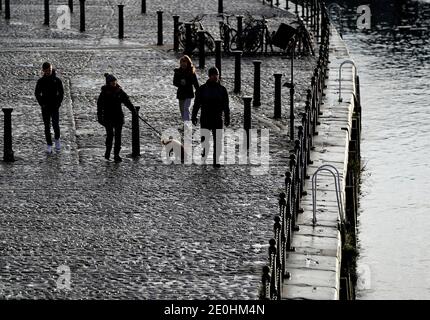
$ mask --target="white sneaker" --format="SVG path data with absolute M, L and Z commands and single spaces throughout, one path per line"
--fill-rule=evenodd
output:
M 51 145 L 47 145 L 46 153 L 48 154 L 52 154 L 52 146 Z
M 54 140 L 55 143 L 55 147 L 56 151 L 60 151 L 61 149 L 61 144 L 59 138 L 58 140 Z

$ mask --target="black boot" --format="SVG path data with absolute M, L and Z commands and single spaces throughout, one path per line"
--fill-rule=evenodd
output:
M 110 156 L 112 147 L 106 147 L 106 151 L 104 156 L 106 160 L 110 160 Z
M 122 162 L 122 158 L 118 155 L 120 154 L 115 154 L 114 157 L 115 164 L 116 163 Z

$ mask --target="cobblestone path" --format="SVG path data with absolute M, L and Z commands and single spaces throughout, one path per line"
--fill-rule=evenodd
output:
M 96 101 L 100 88 L 104 83 L 103 72 L 112 72 L 136 105 L 141 106 L 141 114 L 160 130 L 179 127 L 181 123 L 172 78 L 179 56 L 171 52 L 172 14 L 178 14 L 186 20 L 199 13 L 205 13 L 204 26 L 213 33 L 217 33 L 217 1 L 148 1 L 148 15 L 140 15 L 139 1 L 126 1 L 126 37 L 122 42 L 117 39 L 117 16 L 115 0 L 95 0 L 87 3 L 87 32 L 79 33 L 79 9 L 76 1 L 71 30 L 56 30 L 56 7 L 67 1 L 51 1 L 51 28 L 43 26 L 43 6 L 36 0 L 22 0 L 11 3 L 11 21 L 0 18 L 0 106 L 13 108 L 13 134 L 15 154 L 20 160 L 12 164 L 0 163 L 0 298 L 115 299 L 258 299 L 262 267 L 267 263 L 268 240 L 272 237 L 273 216 L 277 211 L 277 197 L 283 186 L 283 176 L 291 146 L 288 136 L 288 108 L 283 107 L 283 120 L 273 121 L 274 72 L 281 72 L 289 79 L 289 60 L 278 57 L 262 57 L 262 106 L 254 109 L 253 128 L 270 128 L 270 171 L 263 175 L 250 175 L 250 166 L 235 164 L 216 170 L 212 166 L 186 165 L 164 165 L 161 159 L 161 146 L 155 135 L 142 124 L 141 130 L 142 158 L 137 161 L 126 159 L 121 165 L 105 161 L 102 156 L 104 151 L 104 129 L 96 121 Z M 61 109 L 63 151 L 48 157 L 44 152 L 45 145 L 40 111 L 33 94 L 43 61 L 52 61 L 65 84 L 65 100 Z M 243 123 L 243 96 L 252 94 L 253 67 L 251 58 L 243 58 L 243 93 L 233 95 L 234 60 L 226 56 L 223 60 L 223 80 L 231 95 L 232 129 L 241 128 Z M 238 0 L 225 3 L 225 11 L 234 14 L 248 12 L 269 17 L 271 25 L 292 21 L 292 16 L 280 10 L 261 5 L 261 1 Z M 303 101 L 303 93 L 310 82 L 314 58 L 297 59 L 297 104 Z M 156 9 L 164 9 L 166 46 L 156 47 Z M 71 289 L 67 290 L 57 286 L 59 265 L 70 268 Z M 123 133 L 123 156 L 131 152 L 130 114 L 126 112 L 126 123 Z M 198 70 L 200 83 L 205 82 L 207 70 Z M 283 89 L 283 106 L 289 105 L 288 91 Z M 210 57 L 207 66 L 215 63 Z M 0 117 L 3 128 L 3 112 Z

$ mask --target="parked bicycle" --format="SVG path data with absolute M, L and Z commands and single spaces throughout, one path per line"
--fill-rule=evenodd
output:
M 222 21 L 219 22 L 220 34 L 220 39 L 222 40 L 224 53 L 225 52 L 229 53 L 238 49 L 236 42 L 231 40 L 236 39 L 237 31 L 237 30 L 231 26 L 229 20 L 233 15 L 220 14 L 219 17 L 222 17 Z
M 205 40 L 204 42 L 205 46 L 205 52 L 211 52 L 211 53 L 215 51 L 215 40 L 211 34 L 203 28 L 202 21 L 205 15 L 203 13 L 202 15 L 198 15 L 188 22 L 191 24 L 191 38 L 189 42 L 189 48 L 186 48 L 187 44 L 186 33 L 186 27 L 184 22 L 180 22 L 178 31 L 179 35 L 179 43 L 182 48 L 187 50 L 189 54 L 199 47 L 199 42 L 198 31 L 203 31 Z
M 255 53 L 259 51 L 263 53 L 267 53 L 269 46 L 271 51 L 273 51 L 272 38 L 275 32 L 271 32 L 268 27 L 266 18 L 262 15 L 262 19 L 255 19 L 252 15 L 247 12 L 245 16 L 244 22 L 245 26 L 240 37 L 236 34 L 231 41 L 237 45 L 240 41 L 242 45 L 243 51 L 249 53 Z

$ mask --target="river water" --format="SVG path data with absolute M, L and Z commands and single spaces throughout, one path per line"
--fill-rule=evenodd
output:
M 403 1 L 407 4 L 398 15 L 389 21 L 377 21 L 371 32 L 364 33 L 353 28 L 344 28 L 343 37 L 349 47 L 352 59 L 356 62 L 361 83 L 362 117 L 362 162 L 363 166 L 358 229 L 359 246 L 357 299 L 430 299 L 430 99 L 430 53 L 429 32 L 420 33 L 407 32 L 403 34 L 387 31 L 399 25 L 426 26 L 430 25 L 430 1 L 412 2 Z M 386 27 L 386 31 L 376 29 Z

